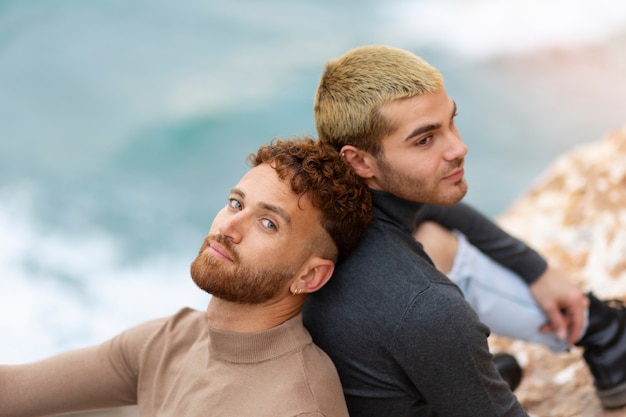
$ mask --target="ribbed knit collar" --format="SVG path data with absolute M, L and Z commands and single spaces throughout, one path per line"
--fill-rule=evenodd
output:
M 423 207 L 423 204 L 410 201 L 399 198 L 391 194 L 382 191 L 371 189 L 374 208 L 374 216 L 382 220 L 387 220 L 399 225 L 405 229 L 410 233 L 414 231 L 419 210 Z
M 299 350 L 304 345 L 312 342 L 311 336 L 302 324 L 302 315 L 300 314 L 275 327 L 262 331 L 250 333 L 242 333 L 222 331 L 214 329 L 209 326 L 209 349 L 210 357 L 225 361 L 237 363 L 254 363 L 272 359 L 294 350 Z

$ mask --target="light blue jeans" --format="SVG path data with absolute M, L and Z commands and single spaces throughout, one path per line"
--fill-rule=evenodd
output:
M 493 334 L 524 341 L 543 344 L 555 352 L 561 352 L 568 348 L 566 341 L 559 340 L 554 333 L 542 333 L 538 329 L 547 322 L 546 315 L 536 303 L 527 284 L 518 275 L 494 261 L 468 242 L 463 234 L 455 231 L 459 242 L 458 250 L 448 277 L 459 286 L 466 299 L 477 313 L 482 322 L 488 326 Z M 586 316 L 581 336 L 585 334 L 588 320 Z

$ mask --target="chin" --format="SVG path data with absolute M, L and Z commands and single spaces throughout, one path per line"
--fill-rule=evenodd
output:
M 467 193 L 467 186 L 464 181 L 462 185 L 458 190 L 454 191 L 458 191 L 442 197 L 435 205 L 444 206 L 451 206 L 456 204 L 460 202 L 464 198 Z

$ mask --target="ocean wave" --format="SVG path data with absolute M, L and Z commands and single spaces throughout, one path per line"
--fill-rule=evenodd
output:
M 114 236 L 105 234 L 74 236 L 41 230 L 30 214 L 27 205 L 16 203 L 22 199 L 13 198 L 10 205 L 0 205 L 0 274 L 1 278 L 0 303 L 3 313 L 0 317 L 0 331 L 3 342 L 0 346 L 0 363 L 16 363 L 38 359 L 64 350 L 98 343 L 131 326 L 150 319 L 171 314 L 185 305 L 204 310 L 209 296 L 196 288 L 189 276 L 188 267 L 193 256 L 177 258 L 162 254 L 153 254 L 133 264 L 124 263 Z

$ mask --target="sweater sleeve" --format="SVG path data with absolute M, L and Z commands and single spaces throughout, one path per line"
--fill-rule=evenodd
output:
M 473 416 L 490 417 L 527 417 L 526 413 L 494 367 L 487 343 L 488 328 L 482 324 L 470 306 L 460 297 L 451 296 L 452 288 L 439 285 L 435 285 L 418 297 L 395 334 L 392 347 L 396 359 L 417 390 L 417 394 L 426 400 L 429 415 L 453 417 Z
M 434 221 L 449 229 L 455 229 L 464 234 L 469 242 L 495 261 L 518 274 L 529 284 L 533 283 L 547 268 L 547 263 L 541 255 L 523 242 L 507 233 L 486 217 L 465 203 L 459 203 L 449 207 L 425 205 L 418 214 L 416 226 L 425 221 Z
M 38 361 L 26 364 L 0 366 L 0 417 L 18 417 L 41 416 L 93 409 L 106 408 L 136 404 L 138 360 L 141 349 L 145 342 L 160 324 L 162 320 L 155 320 L 132 328 L 99 345 L 70 351 Z

